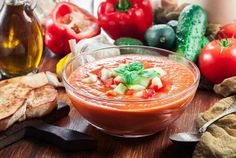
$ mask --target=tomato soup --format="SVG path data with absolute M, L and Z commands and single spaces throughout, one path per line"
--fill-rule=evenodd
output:
M 189 88 L 195 83 L 196 79 L 192 71 L 186 66 L 180 63 L 163 57 L 159 57 L 142 55 L 123 55 L 112 58 L 109 58 L 101 60 L 78 67 L 74 72 L 72 72 L 68 79 L 69 84 L 74 87 L 76 91 L 67 91 L 72 102 L 79 112 L 83 116 L 93 125 L 111 134 L 121 136 L 139 136 L 152 134 L 164 128 L 169 123 L 176 119 L 186 106 L 192 99 L 195 93 L 197 87 L 190 89 Z M 186 92 L 187 88 L 190 91 Z

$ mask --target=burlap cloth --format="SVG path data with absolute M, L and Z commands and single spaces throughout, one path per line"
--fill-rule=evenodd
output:
M 201 138 L 200 142 L 197 145 L 193 154 L 193 158 L 236 158 L 236 114 L 231 114 L 219 120 L 208 128 Z M 236 96 L 233 96 L 222 99 L 211 107 L 210 109 L 205 112 L 200 114 L 196 120 L 198 128 L 199 127 L 201 127 L 204 123 L 220 114 L 221 113 L 234 102 L 236 101 Z

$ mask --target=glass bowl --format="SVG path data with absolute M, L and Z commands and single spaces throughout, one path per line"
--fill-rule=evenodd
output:
M 198 68 L 193 62 L 178 54 L 173 52 L 161 49 L 143 46 L 122 46 L 120 47 L 110 47 L 83 53 L 82 55 L 74 57 L 68 62 L 63 71 L 63 80 L 66 90 L 66 91 L 74 106 L 83 117 L 92 125 L 108 134 L 121 137 L 141 137 L 151 135 L 165 128 L 176 120 L 184 111 L 195 95 L 199 82 L 200 74 Z M 125 54 L 133 54 L 156 56 L 176 61 L 187 67 L 194 75 L 194 82 L 193 84 L 177 94 L 171 95 L 165 97 L 148 99 L 130 100 L 122 100 L 91 96 L 82 90 L 72 86 L 68 80 L 70 76 L 77 68 L 86 63 L 111 57 L 119 56 Z M 133 109 L 125 108 L 130 104 L 135 104 L 138 108 Z

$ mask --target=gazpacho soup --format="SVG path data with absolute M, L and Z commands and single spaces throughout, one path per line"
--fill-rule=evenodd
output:
M 152 99 L 157 98 L 161 98 L 172 95 L 177 94 L 191 86 L 194 83 L 195 79 L 193 74 L 187 67 L 182 64 L 172 60 L 168 60 L 167 58 L 151 56 L 137 55 L 125 55 L 116 57 L 104 59 L 93 63 L 90 63 L 80 67 L 72 73 L 69 79 L 70 84 L 79 89 L 83 91 L 83 93 L 91 96 L 92 97 L 97 97 L 106 99 L 129 100 Z
M 122 55 L 110 58 L 103 59 L 92 63 L 89 63 L 74 69 L 68 77 L 65 84 L 69 83 L 70 87 L 66 86 L 67 92 L 73 104 L 82 116 L 88 120 L 93 125 L 104 131 L 113 135 L 125 137 L 138 137 L 152 134 L 164 128 L 178 118 L 188 104 L 193 98 L 196 91 L 199 79 L 198 72 L 194 66 L 194 70 L 177 61 L 171 60 L 162 56 L 157 56 L 134 54 L 132 55 Z

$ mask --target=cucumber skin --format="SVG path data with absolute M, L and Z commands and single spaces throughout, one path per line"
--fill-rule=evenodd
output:
M 176 33 L 177 39 L 177 53 L 181 54 L 187 58 L 195 62 L 196 62 L 200 53 L 202 46 L 202 40 L 206 31 L 207 23 L 207 19 L 205 11 L 198 5 L 190 5 L 186 7 L 185 7 L 183 11 L 181 13 L 179 17 L 177 29 Z
M 202 40 L 202 43 L 201 48 L 203 48 L 210 42 L 207 37 L 204 36 Z
M 131 45 L 131 46 L 134 45 L 138 45 L 143 46 L 143 44 L 140 40 L 132 38 L 124 37 L 120 37 L 122 38 L 117 38 L 119 39 L 115 40 L 114 44 L 118 46 Z

